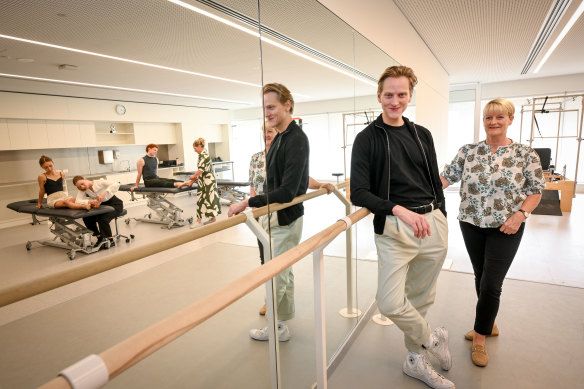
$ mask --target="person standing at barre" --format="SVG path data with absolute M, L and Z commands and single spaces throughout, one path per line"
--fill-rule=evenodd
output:
M 278 131 L 266 156 L 267 178 L 264 193 L 231 205 L 228 213 L 230 217 L 243 211 L 248 207 L 261 207 L 271 203 L 286 203 L 292 201 L 295 197 L 306 193 L 309 183 L 309 143 L 306 135 L 291 116 L 294 108 L 294 100 L 289 90 L 283 84 L 274 83 L 263 86 L 265 116 L 268 125 Z M 260 222 L 266 231 L 270 231 L 273 244 L 273 256 L 276 257 L 299 244 L 302 233 L 304 205 L 300 203 L 261 217 Z M 295 316 L 294 294 L 294 274 L 290 266 L 275 277 L 276 302 L 278 323 L 278 340 L 283 341 L 289 340 L 291 335 L 286 322 Z M 250 330 L 250 337 L 256 340 L 264 341 L 268 340 L 268 327 Z

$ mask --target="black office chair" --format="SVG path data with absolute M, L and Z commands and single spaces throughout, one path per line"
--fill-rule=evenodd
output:
M 118 240 L 121 238 L 125 238 L 126 243 L 130 243 L 130 239 L 134 239 L 136 237 L 132 234 L 130 234 L 129 237 L 125 235 L 119 233 L 118 222 L 118 218 L 127 215 L 127 211 L 128 210 L 124 209 L 121 214 L 116 217 L 115 220 L 115 235 L 112 237 L 116 240 Z

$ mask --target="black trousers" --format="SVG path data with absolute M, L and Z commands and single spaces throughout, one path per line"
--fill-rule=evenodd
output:
M 83 218 L 84 223 L 89 230 L 91 230 L 97 237 L 98 235 L 103 239 L 108 238 L 113 236 L 110 226 L 110 222 L 115 218 L 121 214 L 123 210 L 123 201 L 118 198 L 115 195 L 107 201 L 101 203 L 112 207 L 116 210 L 115 211 L 103 214 Z
M 144 179 L 144 183 L 145 187 L 158 187 L 169 188 L 173 188 L 175 182 L 181 182 L 181 181 L 174 179 L 155 177 L 157 178 L 150 178 Z
M 519 247 L 525 227 L 524 222 L 516 233 L 510 236 L 495 228 L 481 228 L 465 222 L 459 222 L 466 248 L 472 264 L 475 276 L 475 287 L 478 298 L 475 318 L 474 329 L 478 334 L 487 335 L 491 333 L 499 308 L 503 282 Z

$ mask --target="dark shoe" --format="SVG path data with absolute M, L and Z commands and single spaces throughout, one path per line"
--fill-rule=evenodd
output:
M 98 237 L 96 243 L 94 245 L 95 248 L 99 247 L 100 245 L 103 241 L 104 240 L 100 237 Z
M 471 357 L 474 364 L 480 367 L 484 367 L 487 365 L 489 358 L 485 347 L 481 345 L 474 345 L 472 346 Z
M 496 324 L 495 324 L 492 329 L 492 331 L 490 335 L 486 335 L 492 337 L 499 336 L 499 330 Z M 465 339 L 472 341 L 474 337 L 474 330 L 471 330 L 465 334 Z

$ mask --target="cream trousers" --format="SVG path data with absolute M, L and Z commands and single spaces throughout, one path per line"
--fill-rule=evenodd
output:
M 434 301 L 436 290 L 436 282 L 447 252 L 448 240 L 448 226 L 446 218 L 439 209 L 424 215 L 429 222 L 431 235 L 423 239 L 415 238 L 411 227 L 395 216 L 387 216 L 384 230 L 382 235 L 375 235 L 375 240 L 378 256 L 378 287 L 376 299 L 379 311 L 394 322 L 404 333 L 406 347 L 409 351 L 420 352 L 424 343 L 428 340 L 431 334 L 431 329 L 425 318 L 428 310 Z
M 268 230 L 268 216 L 261 216 L 260 221 L 264 229 L 271 234 L 272 258 L 276 257 L 299 244 L 302 235 L 303 217 L 297 219 L 287 226 L 279 226 L 276 212 L 269 214 L 270 230 Z M 275 284 L 277 315 L 278 319 L 283 321 L 292 319 L 295 315 L 294 294 L 294 275 L 291 267 L 279 273 L 275 278 Z

